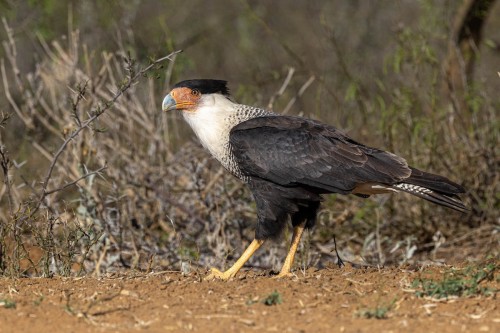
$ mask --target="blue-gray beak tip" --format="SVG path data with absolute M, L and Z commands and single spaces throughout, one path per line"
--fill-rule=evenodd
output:
M 165 111 L 175 110 L 176 108 L 176 103 L 175 101 L 169 93 L 164 99 L 162 105 L 162 110 Z

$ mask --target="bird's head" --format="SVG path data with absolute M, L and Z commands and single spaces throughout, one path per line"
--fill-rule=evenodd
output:
M 205 101 L 208 95 L 215 94 L 221 94 L 227 97 L 229 96 L 229 91 L 227 87 L 227 82 L 222 80 L 204 79 L 195 79 L 193 80 L 187 80 L 177 83 L 170 92 L 164 99 L 162 105 L 162 110 L 165 111 L 175 110 L 194 111 Z

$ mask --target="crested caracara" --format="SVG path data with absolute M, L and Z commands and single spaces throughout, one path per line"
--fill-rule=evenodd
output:
M 464 193 L 464 188 L 444 177 L 419 170 L 408 165 L 405 159 L 394 154 L 358 143 L 334 127 L 307 118 L 280 115 L 259 108 L 235 103 L 230 98 L 226 81 L 205 79 L 178 82 L 162 102 L 163 111 L 181 110 L 184 117 L 203 145 L 229 172 L 247 184 L 255 199 L 258 217 L 255 234 L 255 238 L 235 264 L 224 273 L 214 268 L 208 278 L 218 278 L 226 280 L 234 276 L 266 239 L 277 237 L 286 225 L 289 217 L 294 228 L 290 249 L 278 277 L 290 276 L 290 271 L 303 230 L 314 226 L 322 195 L 328 193 L 353 194 L 363 197 L 383 193 L 406 192 L 440 205 L 462 212 L 467 210 L 456 194 Z

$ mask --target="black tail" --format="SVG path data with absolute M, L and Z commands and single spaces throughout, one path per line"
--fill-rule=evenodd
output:
M 469 211 L 456 194 L 465 193 L 465 189 L 461 186 L 451 181 L 445 177 L 424 172 L 411 167 L 412 173 L 409 178 L 405 179 L 404 182 L 392 185 L 394 188 L 414 195 L 435 203 L 464 213 Z

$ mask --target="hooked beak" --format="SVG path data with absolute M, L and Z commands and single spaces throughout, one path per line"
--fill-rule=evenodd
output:
M 169 93 L 164 99 L 162 103 L 162 110 L 166 112 L 167 111 L 175 110 L 177 109 L 177 105 L 175 100 Z

